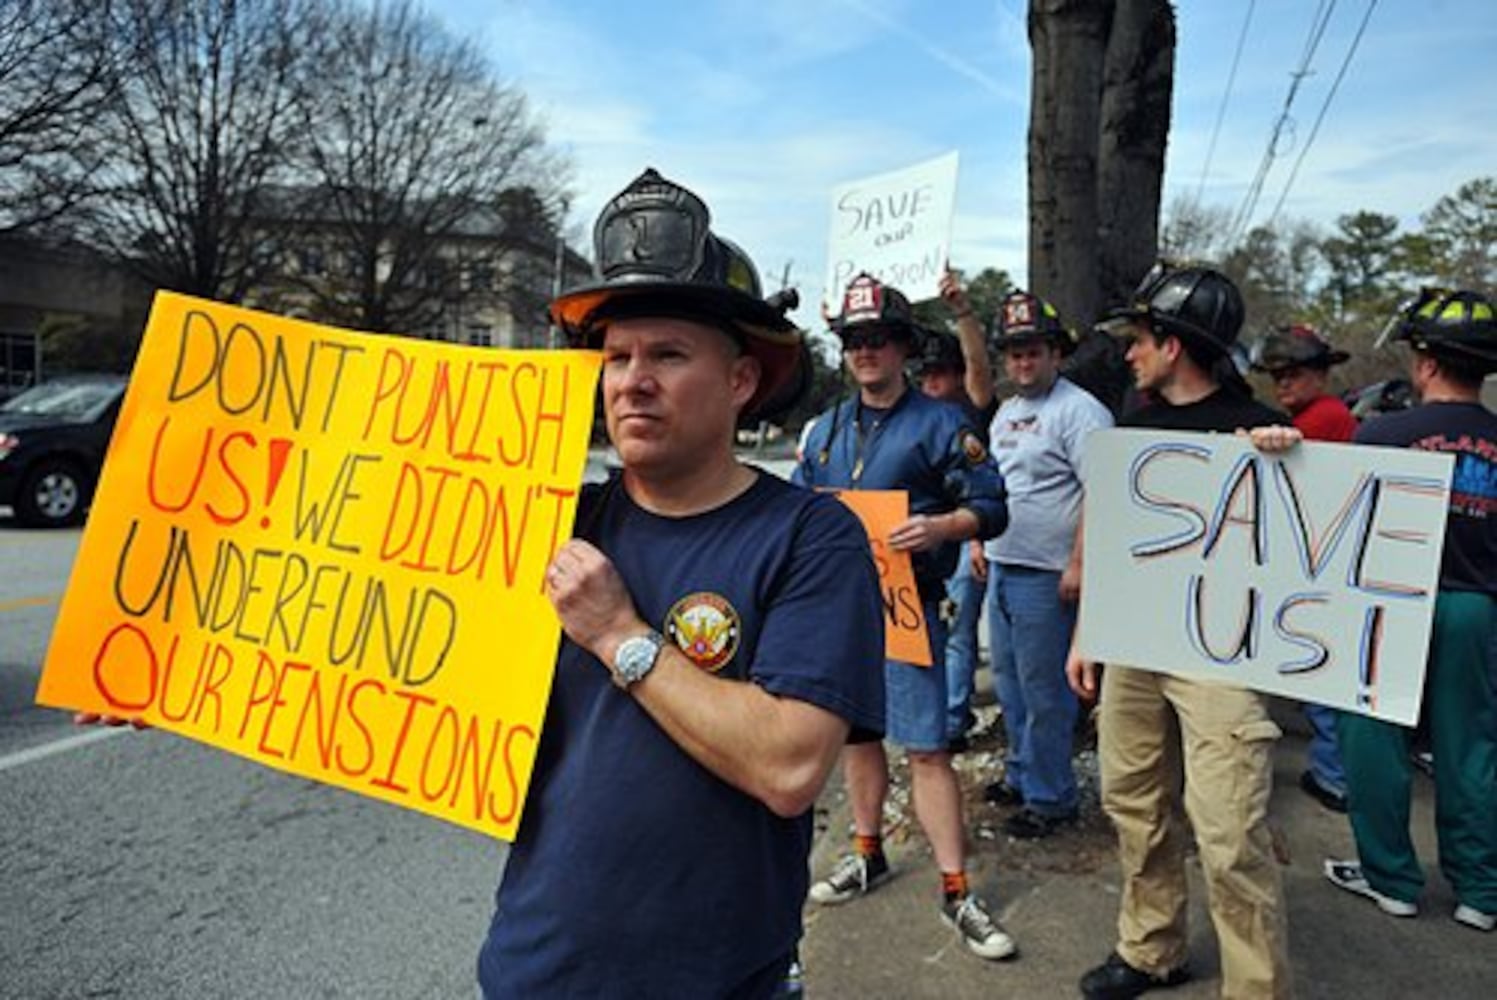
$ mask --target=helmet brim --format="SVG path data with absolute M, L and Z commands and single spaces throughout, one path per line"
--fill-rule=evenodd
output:
M 1067 334 L 1047 332 L 1038 330 L 1027 330 L 1020 333 L 1000 333 L 992 335 L 990 342 L 994 350 L 1001 352 L 1008 348 L 1036 343 L 1049 343 L 1055 345 L 1063 357 L 1072 353 L 1076 347 L 1074 339 Z
M 630 300 L 652 298 L 661 303 L 660 316 L 686 315 L 719 325 L 736 339 L 746 354 L 757 359 L 761 370 L 758 388 L 743 409 L 740 422 L 774 418 L 794 404 L 809 375 L 801 330 L 778 309 L 752 296 L 724 286 L 657 280 L 598 282 L 565 292 L 549 304 L 550 319 L 563 330 L 571 347 L 597 349 L 602 346 L 609 308 Z
M 1216 355 L 1226 355 L 1229 351 L 1233 342 L 1224 342 L 1206 331 L 1192 324 L 1146 306 L 1132 305 L 1110 309 L 1096 325 L 1108 332 L 1115 332 L 1132 323 L 1146 323 L 1161 333 L 1194 343 Z
M 1252 362 L 1251 367 L 1253 371 L 1269 375 L 1298 368 L 1325 370 L 1349 360 L 1351 355 L 1344 350 L 1334 349 L 1325 353 L 1304 359 L 1280 358 L 1265 359 Z

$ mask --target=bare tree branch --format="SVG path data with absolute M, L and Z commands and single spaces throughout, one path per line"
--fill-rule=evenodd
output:
M 46 234 L 95 191 L 93 174 L 103 156 L 103 147 L 81 140 L 85 129 L 111 98 L 118 48 L 103 29 L 109 4 L 103 0 L 8 0 L 0 5 L 0 234 L 25 230 Z
M 155 285 L 236 302 L 274 267 L 287 234 L 266 225 L 261 206 L 273 185 L 290 181 L 298 135 L 292 109 L 301 53 L 310 52 L 322 4 L 311 0 L 115 0 L 109 29 L 129 45 L 130 58 L 117 76 L 118 95 L 100 125 L 102 140 L 114 149 L 106 170 L 107 194 L 89 230 L 96 242 L 113 251 Z
M 329 258 L 341 264 L 322 274 L 303 275 L 300 283 L 328 319 L 371 330 L 416 332 L 434 329 L 454 302 L 464 296 L 463 273 L 500 276 L 505 256 L 527 241 L 547 248 L 559 223 L 564 171 L 558 169 L 521 92 L 499 82 L 475 48 L 420 13 L 410 2 L 400 1 L 340 9 L 315 59 L 306 63 L 298 120 L 313 200 L 301 206 L 304 216 L 323 231 Z

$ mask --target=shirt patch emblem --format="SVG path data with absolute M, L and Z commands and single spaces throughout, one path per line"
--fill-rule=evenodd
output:
M 666 634 L 689 659 L 708 672 L 717 673 L 732 659 L 737 650 L 741 628 L 740 616 L 731 604 L 721 596 L 710 592 L 696 592 L 677 601 L 668 614 L 665 629 Z
M 1006 420 L 1007 427 L 1010 432 L 1020 433 L 1027 432 L 1038 432 L 1038 415 L 1030 415 L 1016 419 L 1010 419 Z
M 958 435 L 958 441 L 962 451 L 971 465 L 979 465 L 987 459 L 987 450 L 980 438 L 973 431 L 964 428 Z

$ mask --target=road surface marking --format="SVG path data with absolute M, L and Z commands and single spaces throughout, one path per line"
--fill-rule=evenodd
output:
M 12 753 L 0 757 L 0 772 L 42 760 L 52 756 L 68 752 L 133 730 L 127 726 L 120 727 L 97 727 L 77 734 Z
M 48 606 L 60 602 L 62 594 L 48 595 L 19 598 L 7 601 L 0 601 L 0 613 L 8 612 L 27 608 Z

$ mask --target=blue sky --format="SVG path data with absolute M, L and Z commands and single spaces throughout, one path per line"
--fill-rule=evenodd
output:
M 825 264 L 828 203 L 833 186 L 958 149 L 962 158 L 951 259 L 971 272 L 989 265 L 1004 268 L 1022 284 L 1026 275 L 1026 141 L 1030 63 L 1022 0 L 696 0 L 429 0 L 428 10 L 480 45 L 503 77 L 524 89 L 545 121 L 550 139 L 574 161 L 572 222 L 582 243 L 601 204 L 648 164 L 697 191 L 712 207 L 715 229 L 748 249 L 772 289 L 787 265 L 806 302 L 818 300 Z M 1284 204 L 1284 215 L 1329 224 L 1340 214 L 1364 208 L 1395 215 L 1410 227 L 1437 199 L 1473 177 L 1497 174 L 1497 5 L 1490 0 L 1381 0 Z M 1202 201 L 1235 210 L 1244 201 L 1322 0 L 1258 0 L 1209 170 L 1201 177 L 1249 0 L 1178 0 L 1174 121 L 1167 158 L 1165 201 L 1201 192 Z M 1368 0 L 1336 1 L 1253 218 L 1268 219 L 1367 9 Z

